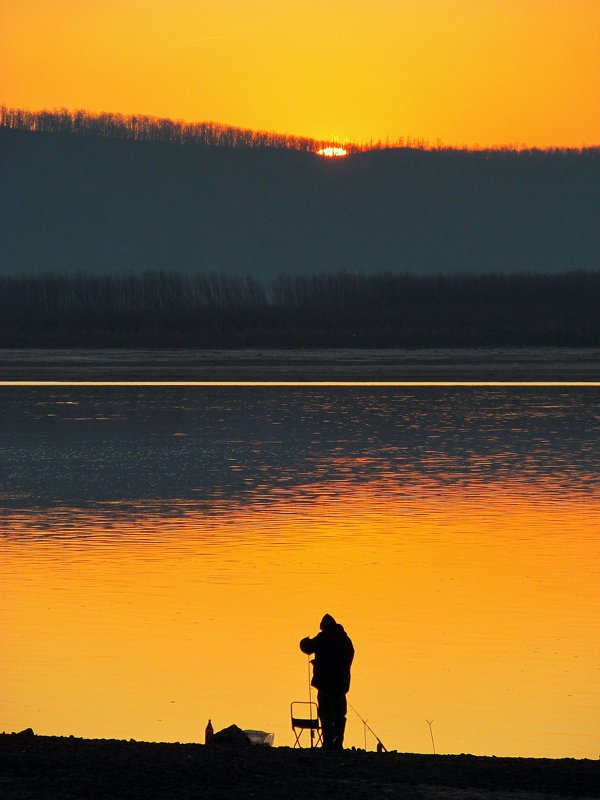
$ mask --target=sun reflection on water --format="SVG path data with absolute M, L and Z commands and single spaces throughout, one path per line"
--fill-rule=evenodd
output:
M 339 618 L 353 638 L 357 652 L 350 701 L 366 717 L 390 750 L 429 751 L 428 719 L 434 719 L 437 751 L 513 755 L 594 757 L 599 710 L 600 562 L 597 521 L 600 516 L 596 394 L 578 395 L 571 389 L 462 393 L 455 390 L 370 391 L 154 390 L 66 389 L 1 399 L 0 423 L 8 478 L 0 504 L 3 568 L 1 714 L 9 731 L 32 727 L 40 733 L 198 742 L 209 716 L 218 728 L 231 724 L 274 731 L 277 745 L 291 744 L 289 701 L 306 699 L 306 661 L 297 647 L 300 637 L 313 633 L 325 610 Z M 347 744 L 363 746 L 363 725 L 350 715 Z
M 313 629 L 325 609 L 345 623 L 357 646 L 351 701 L 366 711 L 388 747 L 414 751 L 427 750 L 421 718 L 434 716 L 441 751 L 549 755 L 585 755 L 593 744 L 598 696 L 593 638 L 596 631 L 598 548 L 590 528 L 591 517 L 600 511 L 599 498 L 563 497 L 559 509 L 550 487 L 524 485 L 505 494 L 499 486 L 459 488 L 425 498 L 414 488 L 403 495 L 355 488 L 343 497 L 328 497 L 329 486 L 311 486 L 309 502 L 225 503 L 207 513 L 175 502 L 169 513 L 150 508 L 99 510 L 95 513 L 55 511 L 49 528 L 45 516 L 6 519 L 10 533 L 5 539 L 5 601 L 2 616 L 8 651 L 3 678 L 11 701 L 4 715 L 17 729 L 27 723 L 40 732 L 163 740 L 198 740 L 203 717 L 275 731 L 277 744 L 292 744 L 284 713 L 290 700 L 306 695 L 305 666 L 296 641 Z M 347 744 L 362 745 L 362 726 L 350 719 Z M 564 735 L 570 731 L 578 736 L 565 745 Z

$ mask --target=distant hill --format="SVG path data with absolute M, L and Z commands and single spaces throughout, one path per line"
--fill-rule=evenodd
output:
M 398 148 L 360 152 L 343 159 L 326 159 L 306 151 L 268 147 L 213 147 L 0 128 L 0 275 L 71 273 L 116 274 L 154 270 L 245 275 L 268 279 L 278 274 L 375 273 L 549 273 L 600 268 L 600 148 L 581 151 L 476 152 Z

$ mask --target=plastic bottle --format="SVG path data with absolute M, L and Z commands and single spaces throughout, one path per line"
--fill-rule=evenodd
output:
M 209 718 L 205 731 L 205 744 L 208 744 L 209 742 L 212 738 L 214 734 L 214 731 L 211 720 Z

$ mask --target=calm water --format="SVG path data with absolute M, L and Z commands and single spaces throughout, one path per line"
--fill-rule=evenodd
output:
M 430 719 L 437 751 L 509 755 L 598 757 L 600 718 L 600 390 L 596 388 L 384 388 L 73 387 L 67 388 L 4 388 L 0 395 L 0 419 L 3 652 L 0 667 L 0 714 L 6 731 L 32 727 L 39 733 L 181 741 L 198 740 L 209 716 L 217 728 L 232 724 L 276 732 L 276 744 L 291 744 L 289 702 L 307 699 L 307 661 L 297 648 L 300 637 L 314 634 L 326 610 L 343 623 L 357 646 L 350 701 L 390 750 L 430 752 Z M 347 744 L 364 747 L 364 728 L 350 710 Z

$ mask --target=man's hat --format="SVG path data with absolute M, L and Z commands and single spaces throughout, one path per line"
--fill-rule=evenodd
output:
M 329 614 L 325 614 L 322 619 L 320 623 L 320 629 L 323 630 L 326 628 L 336 624 L 335 619 Z

